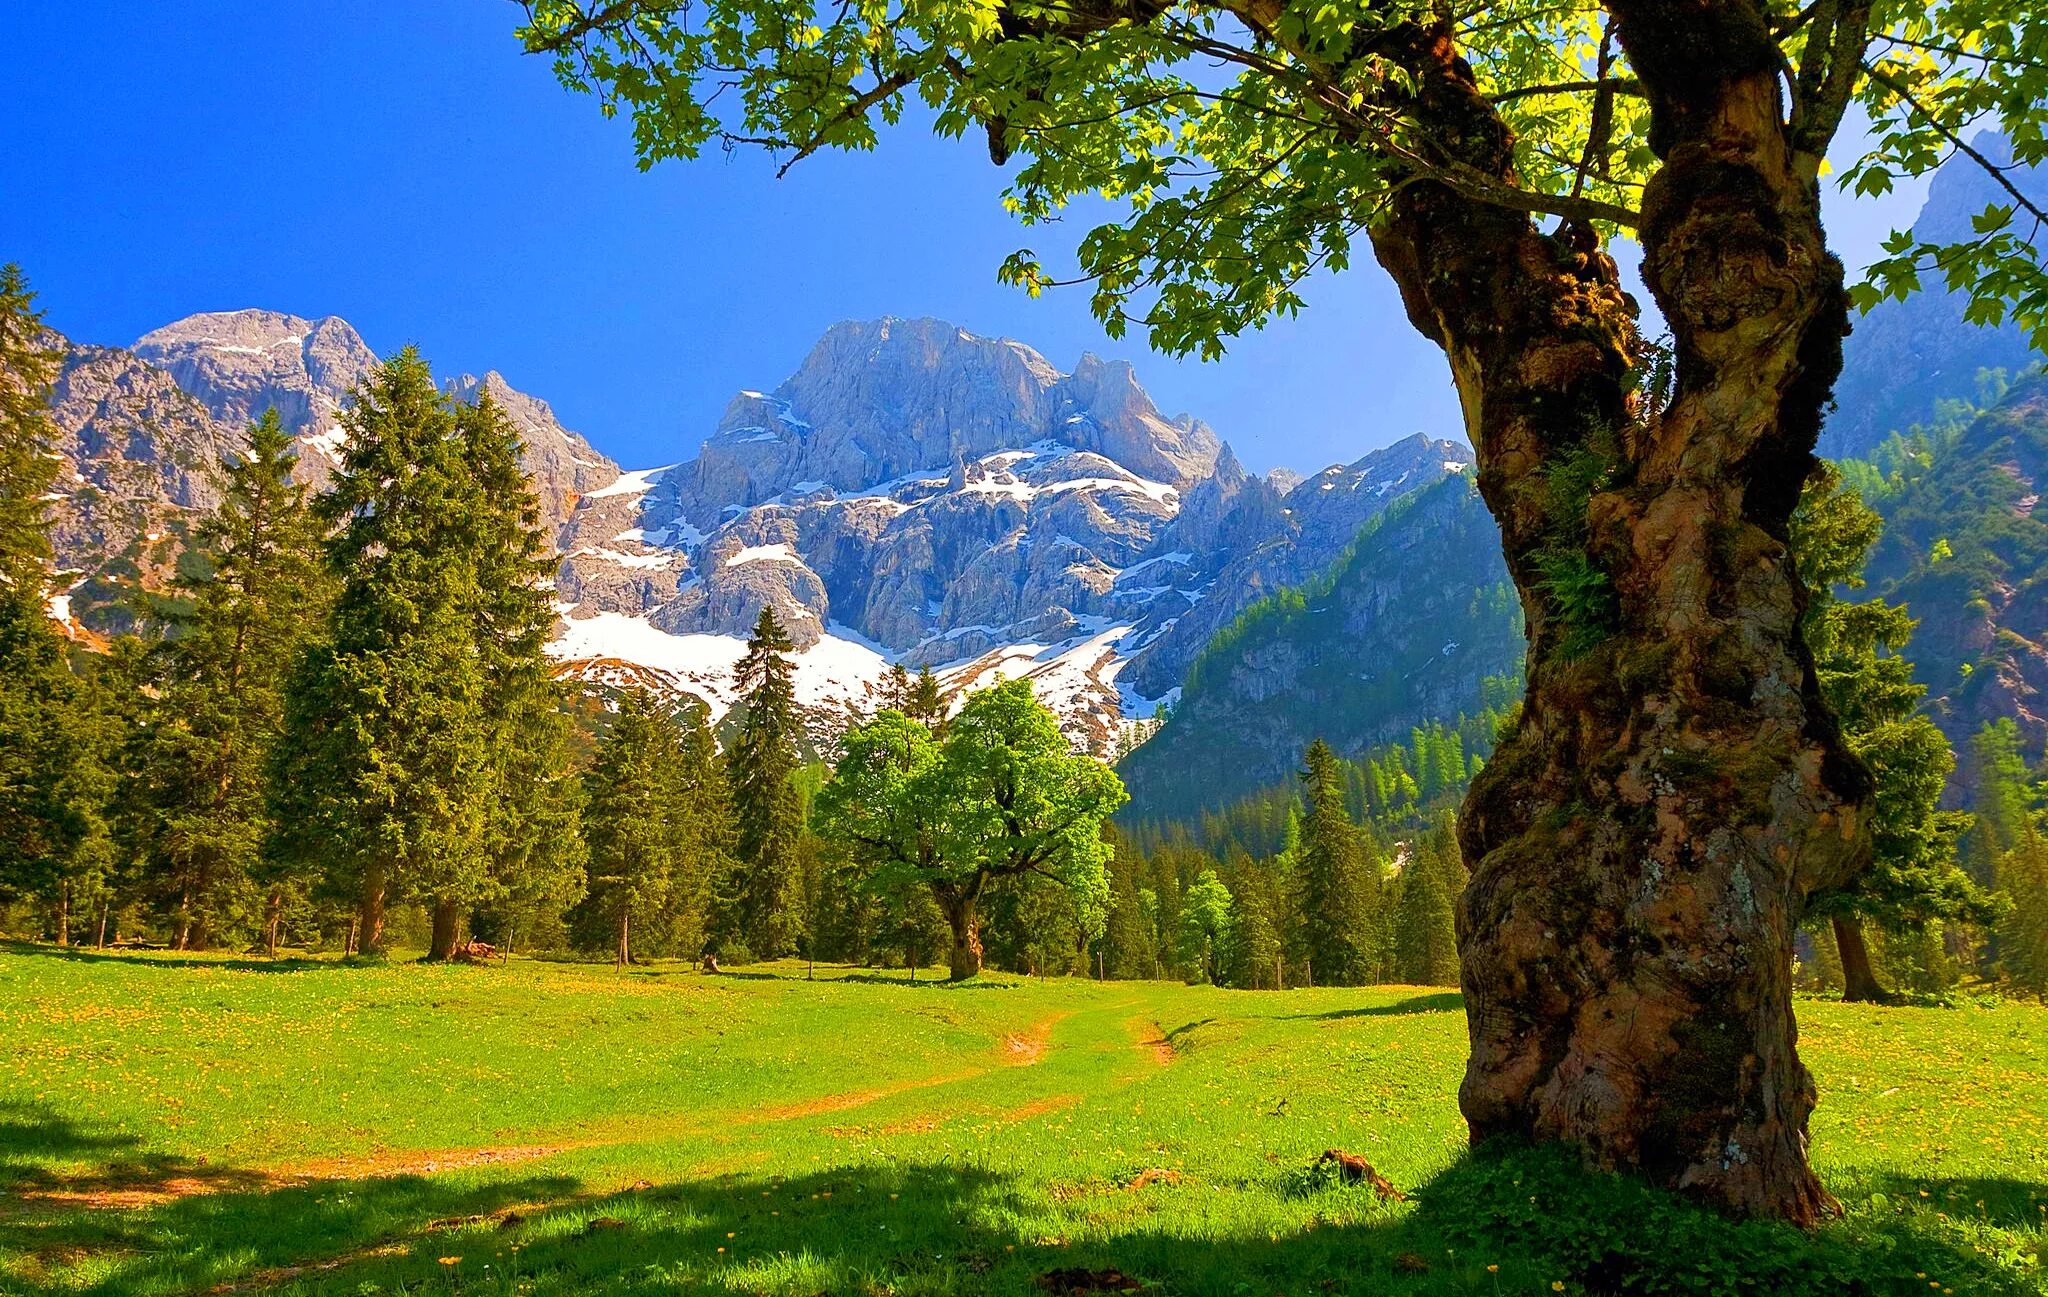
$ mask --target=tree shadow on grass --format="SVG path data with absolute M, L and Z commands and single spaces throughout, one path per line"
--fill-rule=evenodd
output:
M 0 1294 L 10 1297 L 53 1297 L 57 1294 L 261 1291 L 317 1275 L 351 1270 L 382 1257 L 434 1258 L 442 1254 L 442 1238 L 451 1232 L 515 1226 L 523 1213 L 575 1202 L 581 1182 L 565 1176 L 403 1176 L 349 1180 L 294 1181 L 247 1169 L 223 1168 L 141 1150 L 131 1137 L 96 1133 L 16 1104 L 0 1116 Z
M 111 1239 L 131 1252 L 98 1287 L 108 1294 L 210 1285 L 279 1286 L 304 1294 L 516 1292 L 553 1297 L 710 1293 L 988 1295 L 1115 1291 L 1126 1279 L 1155 1294 L 1539 1294 L 1745 1293 L 1792 1297 L 1920 1293 L 2017 1294 L 2036 1292 L 2025 1266 L 1999 1260 L 1986 1235 L 1963 1236 L 1915 1197 L 1892 1219 L 1860 1215 L 1811 1235 L 1778 1226 L 1735 1223 L 1627 1179 L 1587 1174 L 1558 1150 L 1481 1150 L 1415 1189 L 1411 1205 L 1380 1204 L 1369 1189 L 1318 1179 L 1303 1168 L 1272 1172 L 1274 1194 L 1308 1203 L 1305 1227 L 1279 1234 L 1214 1215 L 1213 1188 L 1198 1173 L 1144 1184 L 1037 1184 L 976 1166 L 909 1162 L 790 1175 L 739 1175 L 603 1195 L 578 1193 L 574 1181 L 536 1179 L 462 1189 L 422 1180 L 358 1182 L 190 1200 L 146 1217 Z M 2048 1186 L 2008 1185 L 2009 1203 Z
M 1290 1020 L 1339 1020 L 1363 1017 L 1404 1016 L 1438 1012 L 1457 1012 L 1463 1009 L 1463 998 L 1461 993 L 1452 990 L 1411 997 L 1391 1004 L 1358 1007 L 1315 1013 L 1287 1015 Z

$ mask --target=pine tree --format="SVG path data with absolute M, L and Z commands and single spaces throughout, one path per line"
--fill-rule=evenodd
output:
M 454 413 L 436 390 L 426 363 L 409 348 L 371 373 L 342 417 L 347 437 L 332 488 L 318 501 L 318 514 L 336 528 L 326 553 L 339 587 L 324 637 L 305 657 L 287 693 L 285 735 L 272 784 L 277 848 L 282 858 L 324 871 L 333 885 L 357 896 L 357 948 L 368 953 L 383 948 L 386 905 L 395 898 L 418 900 L 437 910 L 436 945 L 444 938 L 442 916 L 487 892 L 486 852 L 500 730 L 489 722 L 489 665 L 479 651 L 475 487 Z
M 1861 587 L 1866 555 L 1881 531 L 1881 520 L 1841 479 L 1834 467 L 1824 464 L 1809 478 L 1792 523 L 1792 547 L 1810 596 L 1802 629 L 1814 656 L 1820 689 L 1852 752 L 1862 759 L 1875 781 L 1871 864 L 1842 886 L 1818 893 L 1808 900 L 1807 913 L 1830 919 L 1844 974 L 1846 998 L 1885 1002 L 1893 997 L 1879 981 L 1861 925 L 1868 920 L 1896 938 L 1945 922 L 1993 924 L 2003 907 L 1956 865 L 1956 841 L 1969 817 L 1939 809 L 1939 802 L 1954 761 L 1945 737 L 1919 707 L 1927 689 L 1912 679 L 1912 663 L 1902 655 L 1915 625 L 1905 608 L 1874 599 L 1852 603 L 1836 593 Z
M 682 871 L 674 886 L 669 921 L 670 948 L 693 959 L 704 950 L 715 881 L 729 871 L 732 859 L 735 815 L 727 769 L 701 708 L 696 708 L 685 718 L 683 778 L 685 837 Z
M 907 715 L 912 705 L 914 687 L 912 677 L 901 662 L 892 664 L 886 673 L 880 687 L 880 709 L 897 711 Z
M 943 729 L 947 716 L 945 698 L 929 665 L 921 667 L 910 693 L 908 706 L 904 709 L 906 715 L 936 733 Z
M 1279 889 L 1272 873 L 1240 852 L 1233 860 L 1231 900 L 1225 958 L 1227 984 L 1244 989 L 1280 989 L 1282 984 L 1282 945 L 1279 926 Z
M 56 432 L 48 417 L 50 394 L 64 355 L 51 339 L 20 266 L 10 263 L 0 267 L 0 587 L 10 599 L 25 600 L 40 612 L 49 581 L 51 557 L 49 497 L 61 463 L 56 454 Z
M 556 915 L 581 897 L 585 866 L 579 820 L 578 786 L 571 773 L 570 722 L 563 690 L 554 677 L 544 647 L 556 619 L 550 583 L 556 563 L 542 529 L 538 502 L 520 465 L 518 433 L 487 391 L 480 391 L 474 403 L 455 407 L 456 428 L 469 478 L 470 526 L 466 529 L 474 567 L 475 637 L 484 672 L 483 720 L 491 732 L 491 802 L 485 841 L 488 879 L 469 901 L 488 905 L 492 936 L 509 937 L 518 916 Z M 434 957 L 447 958 L 455 938 L 461 900 L 436 908 Z
M 736 672 L 744 716 L 727 761 L 735 816 L 736 885 L 731 889 L 728 929 L 742 938 L 755 959 L 774 959 L 796 951 L 803 917 L 800 889 L 801 839 L 805 830 L 801 805 L 792 781 L 797 771 L 799 730 L 789 654 L 794 647 L 769 606 L 764 606 Z
M 2018 843 L 1997 859 L 1997 882 L 2010 901 L 2010 906 L 1997 927 L 1999 962 L 2014 985 L 2037 996 L 2048 997 L 2048 841 L 2036 826 L 2029 824 L 2020 831 Z
M 93 683 L 73 672 L 70 656 L 49 615 L 51 556 L 49 502 L 59 463 L 47 403 L 62 361 L 18 265 L 0 266 L 0 901 L 16 896 L 36 897 L 48 907 L 50 930 L 62 944 L 72 939 L 72 917 L 80 898 L 99 884 L 111 862 L 105 803 L 112 789 L 106 754 L 108 712 L 93 692 Z
M 1157 944 L 1141 893 L 1140 881 L 1143 862 L 1127 839 L 1114 839 L 1109 867 L 1110 879 L 1109 907 L 1102 943 L 1102 962 L 1108 976 L 1123 979 L 1148 978 L 1158 975 Z
M 1374 922 L 1372 887 L 1358 834 L 1344 805 L 1342 772 L 1337 757 L 1320 738 L 1309 747 L 1301 774 L 1305 804 L 1296 869 L 1299 954 L 1312 984 L 1330 986 L 1361 985 L 1373 979 L 1377 971 L 1379 938 Z
M 1410 859 L 1399 878 L 1395 924 L 1395 976 L 1409 984 L 1453 986 L 1459 983 L 1453 902 L 1458 850 L 1446 823 L 1441 825 L 1411 844 Z
M 267 771 L 282 726 L 285 684 L 325 617 L 331 589 L 321 550 L 321 531 L 302 486 L 292 480 L 293 444 L 273 408 L 249 429 L 249 447 L 226 467 L 222 501 L 197 527 L 178 582 L 185 599 L 169 605 L 158 697 L 138 760 L 134 797 L 147 811 L 141 845 L 153 890 L 171 925 L 174 948 L 204 948 L 234 932 L 260 927 L 267 947 L 275 949 L 286 892 L 296 892 L 295 880 L 264 855 L 270 828 L 266 801 Z
M 1995 879 L 1998 859 L 2018 846 L 2032 821 L 2036 795 L 2021 751 L 2019 728 L 2011 718 L 2003 717 L 1985 723 L 1970 741 L 1966 768 L 1967 782 L 1974 821 L 1962 842 L 1965 864 L 1974 879 L 1989 886 Z
M 688 756 L 683 733 L 670 712 L 643 689 L 628 690 L 584 780 L 589 795 L 584 821 L 589 853 L 589 892 L 583 908 L 603 921 L 613 937 L 616 962 L 622 967 L 632 962 L 635 927 L 664 927 L 680 881 L 687 879 L 688 849 L 686 766 Z

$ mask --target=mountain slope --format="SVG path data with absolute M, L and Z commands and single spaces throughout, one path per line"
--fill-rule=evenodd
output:
M 1930 274 L 1922 290 L 1903 301 L 1887 300 L 1856 321 L 1844 348 L 1844 367 L 1835 389 L 1835 408 L 1826 421 L 1817 450 L 1821 456 L 1836 459 L 1866 455 L 1893 432 L 1931 421 L 1941 400 L 1975 396 L 1978 370 L 2005 369 L 2016 378 L 2042 362 L 2029 348 L 2023 331 L 2010 320 L 1997 327 L 1981 327 L 1965 321 L 1966 295 L 1947 290 L 1938 275 Z M 1916 236 L 1941 243 L 1973 238 L 1972 219 L 1991 205 L 2011 202 L 1995 180 L 1967 157 L 1957 156 L 1937 171 L 1913 228 Z M 2048 200 L 2048 167 L 2012 167 L 2005 177 L 2034 197 Z M 2011 147 L 1996 134 L 1984 133 L 1974 145 L 1997 165 L 2010 166 Z
M 1929 686 L 1929 709 L 1958 750 L 1985 721 L 2008 716 L 2019 722 L 2028 748 L 2037 750 L 2048 738 L 2048 514 L 2038 514 L 2037 503 L 2048 488 L 2048 379 L 2034 378 L 2016 387 L 2002 402 L 1935 447 L 1930 462 L 1895 493 L 1872 499 L 1886 522 L 1870 566 L 1870 584 L 1887 598 L 1906 604 L 1919 623 L 1908 651 L 1921 681 Z
M 145 334 L 131 349 L 136 360 L 164 372 L 234 436 L 273 406 L 299 443 L 299 478 L 322 485 L 338 462 L 344 434 L 338 419 L 358 384 L 380 361 L 349 322 L 330 315 L 315 321 L 271 311 L 252 309 L 191 315 Z M 523 438 L 522 464 L 533 479 L 546 525 L 557 529 L 573 509 L 578 494 L 601 487 L 618 477 L 618 466 L 594 450 L 583 437 L 562 427 L 546 403 L 516 390 L 493 371 L 480 379 L 466 374 L 443 385 L 453 397 L 469 401 L 482 388 L 504 407 Z
M 1191 669 L 1168 722 L 1118 768 L 1132 792 L 1132 817 L 1162 821 L 1222 805 L 1285 779 L 1311 740 L 1321 737 L 1345 756 L 1405 735 L 1412 726 L 1478 709 L 1485 678 L 1518 672 L 1523 648 L 1521 615 L 1502 560 L 1495 525 L 1469 476 L 1462 474 L 1401 498 L 1368 523 L 1346 555 L 1310 586 L 1258 603 L 1212 640 Z
M 885 319 L 834 326 L 781 387 L 739 394 L 693 460 L 634 473 L 584 497 L 565 529 L 559 591 L 566 627 L 554 647 L 578 672 L 615 673 L 628 663 L 671 672 L 721 711 L 716 668 L 769 605 L 801 648 L 841 667 L 859 656 L 931 666 L 956 693 L 1006 676 L 1029 675 L 1079 743 L 1106 753 L 1127 717 L 1147 715 L 1209 635 L 1270 582 L 1325 566 L 1364 519 L 1402 491 L 1438 479 L 1465 461 L 1461 446 L 1416 438 L 1303 484 L 1287 496 L 1248 474 L 1204 423 L 1162 416 L 1126 365 L 1086 356 L 1066 374 L 1017 341 L 980 338 L 943 321 Z M 1145 684 L 1129 688 L 1125 672 L 1147 663 Z
M 798 645 L 798 692 L 821 739 L 869 708 L 891 663 L 932 666 L 955 695 L 1007 677 L 1030 677 L 1078 745 L 1108 753 L 1131 718 L 1150 715 L 1213 633 L 1253 600 L 1325 568 L 1365 521 L 1405 492 L 1438 480 L 1470 460 L 1463 447 L 1418 436 L 1308 478 L 1250 476 L 1207 424 L 1161 414 L 1126 364 L 1085 356 L 1067 373 L 1018 341 L 978 337 L 943 321 L 885 319 L 836 325 L 774 392 L 742 391 L 701 446 L 669 466 L 625 472 L 493 371 L 443 382 L 454 400 L 489 392 L 522 434 L 522 460 L 562 555 L 555 585 L 562 619 L 551 646 L 564 674 L 605 684 L 637 682 L 697 695 L 719 716 L 732 704 L 731 667 L 762 607 L 773 606 Z M 125 625 L 117 601 L 134 583 L 162 586 L 181 548 L 189 516 L 215 502 L 218 465 L 242 449 L 247 423 L 274 406 L 298 440 L 302 479 L 323 484 L 343 447 L 342 413 L 377 356 L 346 321 L 252 310 L 193 315 L 146 334 L 131 351 L 72 346 L 56 405 L 68 472 L 58 527 L 66 620 L 105 633 Z

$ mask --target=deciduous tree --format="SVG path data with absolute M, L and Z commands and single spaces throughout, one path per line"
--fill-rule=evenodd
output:
M 1072 752 L 1051 714 L 1034 698 L 1028 681 L 1008 681 L 971 696 L 940 739 L 923 725 L 891 710 L 847 733 L 833 779 L 819 796 L 825 828 L 870 867 L 872 884 L 882 891 L 924 887 L 945 916 L 951 933 L 950 972 L 955 981 L 973 977 L 982 967 L 978 907 L 992 880 L 1036 876 L 1073 892 L 1077 903 L 1099 914 L 1108 900 L 1108 847 L 1101 835 L 1102 822 L 1126 799 L 1120 780 L 1102 762 Z
M 2000 125 L 2028 163 L 2048 154 L 2041 71 L 2048 12 L 2031 0 L 1486 0 L 1460 6 L 1435 0 L 1004 0 L 884 9 L 733 0 L 527 0 L 526 47 L 553 56 L 564 80 L 631 114 L 643 164 L 743 141 L 802 157 L 823 148 L 864 149 L 916 99 L 944 134 L 982 133 L 994 163 L 1020 163 L 1006 201 L 1028 223 L 1051 223 L 1084 198 L 1121 204 L 1078 248 L 1097 314 L 1118 335 L 1135 322 L 1166 352 L 1216 354 L 1230 335 L 1301 308 L 1304 278 L 1369 250 L 1396 283 L 1412 323 L 1446 354 L 1530 634 L 1525 707 L 1471 790 L 1458 829 L 1472 873 L 1459 924 L 1472 1052 L 1460 1099 L 1471 1133 L 1572 1141 L 1595 1165 L 1629 1167 L 1736 1211 L 1810 1222 L 1836 1210 L 1806 1162 L 1813 1085 L 1795 1050 L 1790 939 L 1810 895 L 1847 884 L 1870 860 L 1871 779 L 1830 720 L 1801 627 L 1805 593 L 1787 550 L 1788 526 L 1839 364 L 1853 296 L 1822 228 L 1822 165 L 1852 107 L 1875 119 L 1872 149 L 1841 172 L 1866 193 L 1934 168 L 1978 121 Z M 2048 277 L 2030 250 L 2041 209 L 2010 187 L 1961 245 L 1931 248 L 1899 235 L 1855 297 L 1908 292 L 1930 267 L 1972 292 L 1977 320 L 2014 308 L 2026 327 L 2048 338 Z M 1666 365 L 1647 343 L 1608 244 L 1623 231 L 1641 241 L 1643 281 L 1672 337 Z M 1021 250 L 1002 273 L 1034 292 L 1057 281 L 1043 257 Z

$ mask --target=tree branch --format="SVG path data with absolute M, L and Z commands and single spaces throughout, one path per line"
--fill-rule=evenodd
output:
M 1921 116 L 1932 128 L 1962 154 L 1975 162 L 2026 211 L 2039 222 L 2048 222 L 2048 212 L 2016 187 L 2001 168 L 1963 138 L 1960 133 L 1941 121 L 1937 115 L 1918 100 L 1907 86 L 1874 64 L 1866 62 L 1861 66 L 1871 78 L 1889 90 Z

